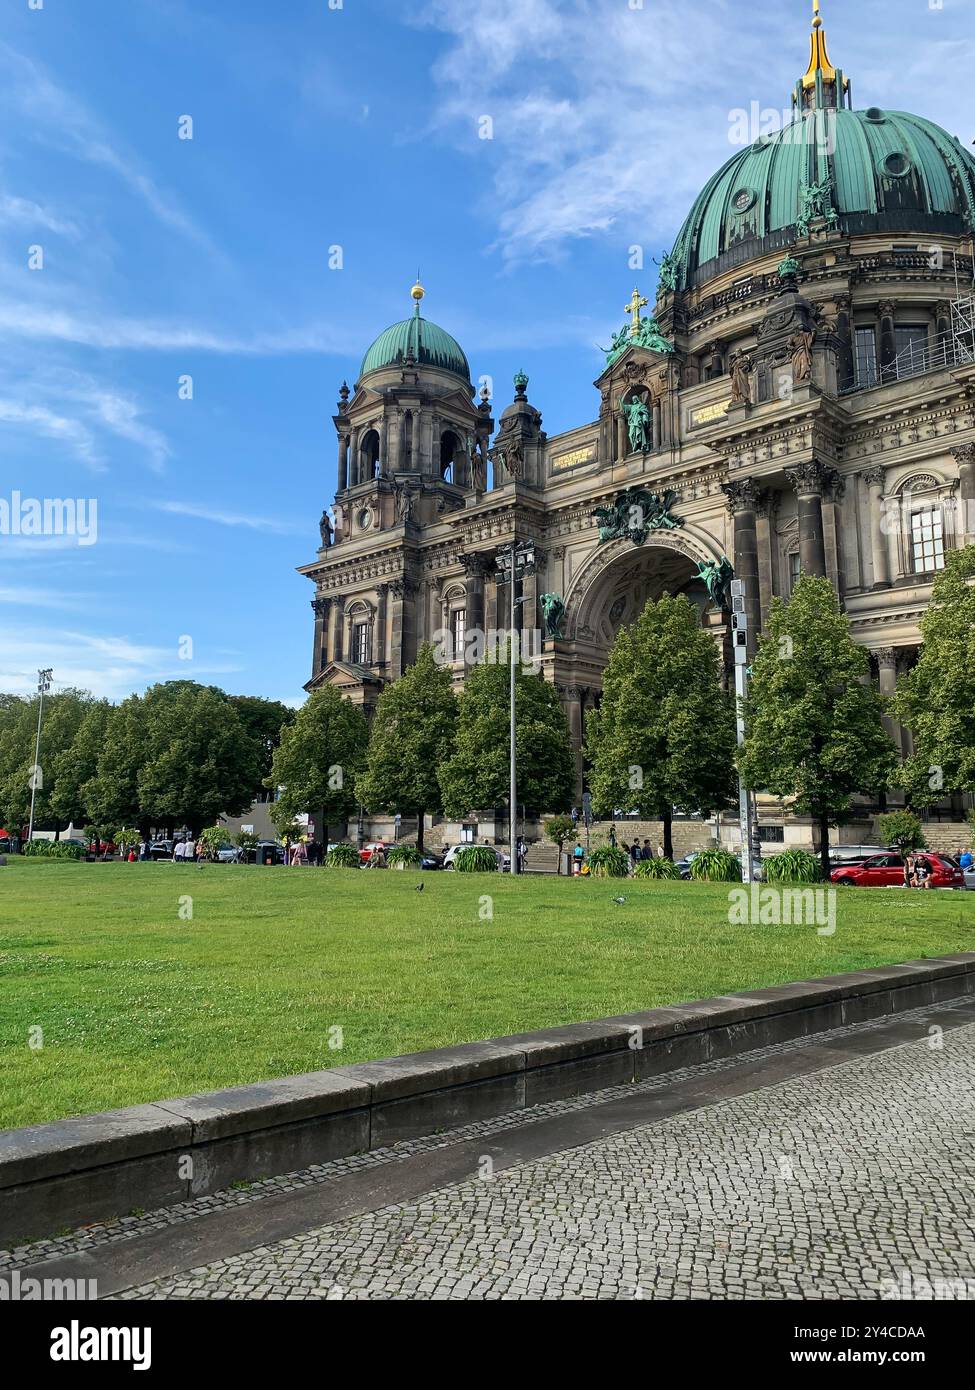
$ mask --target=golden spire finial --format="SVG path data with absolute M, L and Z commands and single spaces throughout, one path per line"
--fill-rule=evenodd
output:
M 813 10 L 814 14 L 813 21 L 813 27 L 816 28 L 822 27 L 822 20 L 820 10 L 820 0 L 813 0 Z
M 806 73 L 801 80 L 805 92 L 816 87 L 817 74 L 821 74 L 824 82 L 836 84 L 838 73 L 831 63 L 827 50 L 826 37 L 820 7 L 820 0 L 813 0 L 813 14 L 810 63 Z M 844 78 L 843 87 L 845 92 L 849 86 L 848 79 Z M 838 95 L 836 105 L 840 104 Z
M 425 290 L 420 281 L 420 274 L 418 268 L 417 278 L 415 283 L 411 290 L 411 296 L 415 302 L 417 311 L 419 311 L 420 302 L 423 298 L 425 294 Z

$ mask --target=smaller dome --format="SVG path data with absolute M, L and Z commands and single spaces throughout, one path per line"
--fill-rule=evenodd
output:
M 443 329 L 419 315 L 419 298 L 414 316 L 386 328 L 375 340 L 364 356 L 359 374 L 360 380 L 368 373 L 384 368 L 403 364 L 409 355 L 419 364 L 450 372 L 460 377 L 470 388 L 470 368 L 465 354 L 454 338 Z

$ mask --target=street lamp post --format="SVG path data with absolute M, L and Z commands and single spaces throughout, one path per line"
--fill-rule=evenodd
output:
M 745 739 L 743 704 L 748 688 L 748 620 L 745 608 L 746 587 L 744 581 L 734 579 L 731 583 L 733 642 L 736 686 L 737 740 L 739 751 L 743 748 Z M 752 806 L 749 793 L 739 771 L 739 808 L 742 848 L 742 882 L 749 885 L 752 880 Z
M 34 823 L 36 793 L 40 772 L 39 759 L 44 695 L 51 689 L 53 669 L 40 669 L 38 673 L 38 683 L 39 705 L 35 747 L 35 760 L 31 776 L 31 799 L 28 834 L 28 842 L 32 839 Z
M 513 540 L 507 550 L 498 555 L 499 569 L 498 578 L 510 585 L 509 680 L 509 722 L 510 754 L 509 777 L 509 848 L 510 856 L 509 873 L 516 874 L 520 871 L 517 850 L 517 779 L 516 756 L 516 661 L 521 659 L 517 626 L 517 607 L 523 600 L 516 597 L 517 580 L 520 576 L 530 573 L 535 565 L 534 542 Z

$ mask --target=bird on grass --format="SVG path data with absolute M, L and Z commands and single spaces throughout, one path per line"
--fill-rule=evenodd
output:
M 415 886 L 415 892 L 422 892 L 424 889 L 424 884 L 421 882 Z
M 615 904 L 620 905 L 624 905 L 627 900 L 624 896 L 618 896 L 613 899 Z

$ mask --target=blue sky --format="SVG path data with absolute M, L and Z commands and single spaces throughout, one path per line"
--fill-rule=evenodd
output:
M 185 677 L 295 702 L 311 665 L 311 587 L 293 569 L 315 557 L 318 515 L 336 486 L 333 414 L 341 379 L 353 382 L 364 348 L 388 324 L 406 315 L 417 265 L 428 293 L 423 310 L 462 342 L 476 375 L 494 379 L 499 409 L 511 400 L 511 375 L 522 366 L 550 433 L 585 422 L 597 409 L 591 384 L 635 279 L 652 296 L 656 267 L 705 178 L 732 154 L 730 112 L 751 105 L 781 110 L 808 57 L 809 0 L 435 0 L 411 2 L 314 0 L 42 0 L 3 0 L 0 32 L 0 496 L 96 498 L 98 543 L 0 537 L 0 690 L 31 690 L 37 666 L 54 666 L 56 680 L 117 698 L 163 678 Z M 832 58 L 852 76 L 855 105 L 909 106 L 971 142 L 975 0 L 823 0 Z M 627 261 L 633 244 L 642 246 L 647 269 L 635 274 Z M 178 139 L 179 119 L 192 116 L 193 140 Z M 192 375 L 193 400 L 179 399 L 179 379 Z M 41 246 L 44 268 L 28 269 L 29 248 Z M 342 269 L 329 269 L 331 246 L 342 247 Z

